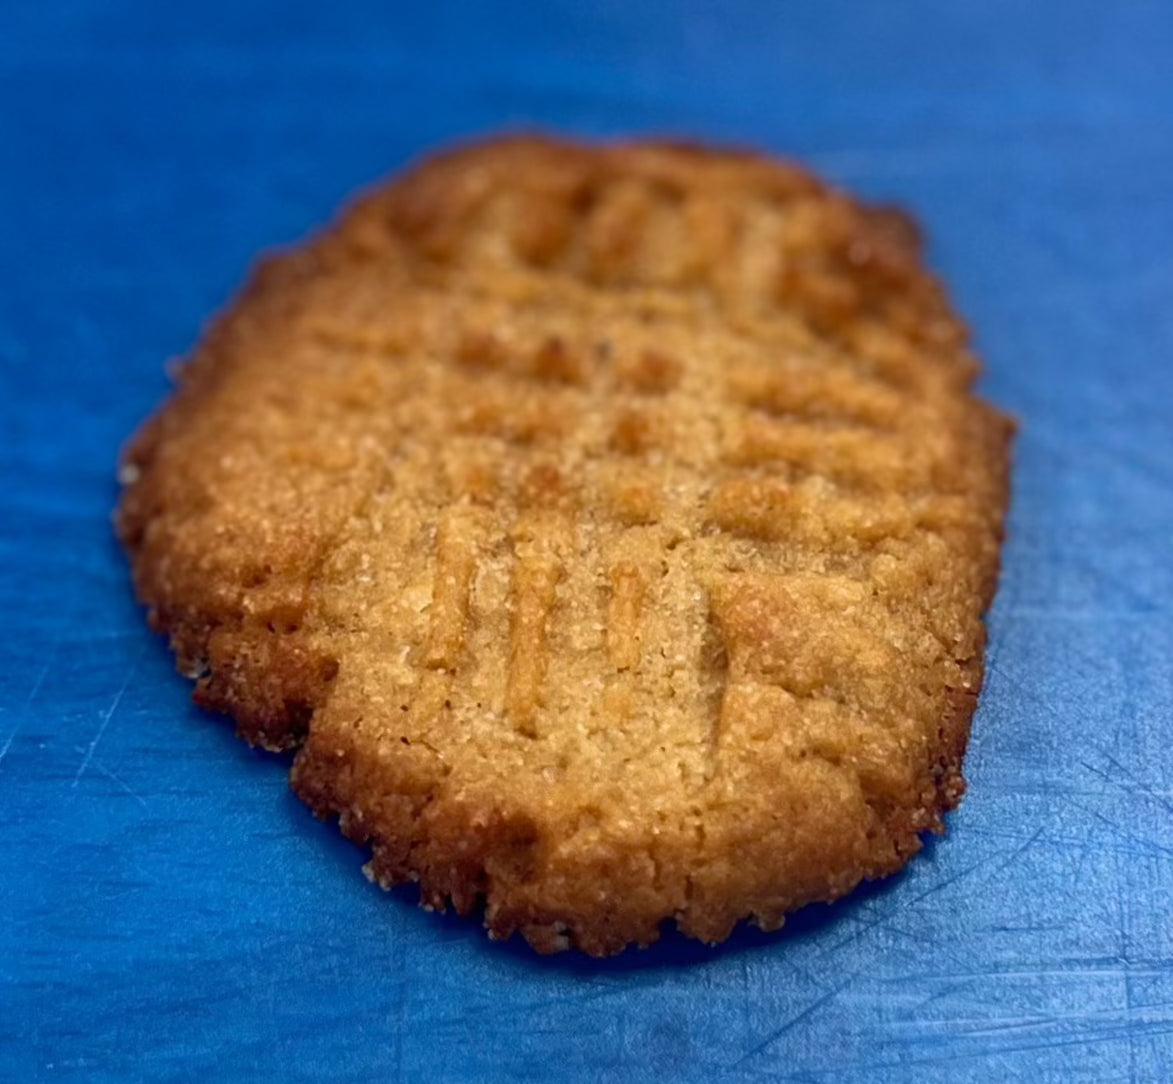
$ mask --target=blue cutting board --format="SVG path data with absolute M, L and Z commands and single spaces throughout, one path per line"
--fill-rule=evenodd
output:
M 0 973 L 0 1079 L 648 1080 L 1169 1080 L 1173 1070 L 1173 5 L 1159 2 L 600 2 L 417 4 L 11 0 L 0 5 Z M 968 760 L 971 793 L 944 838 L 898 878 L 798 916 L 780 936 L 743 931 L 716 952 L 670 937 L 652 950 L 601 963 L 488 943 L 475 925 L 419 912 L 409 891 L 383 896 L 359 875 L 362 856 L 288 795 L 285 763 L 238 745 L 228 726 L 193 709 L 163 645 L 147 632 L 109 528 L 118 444 L 165 393 L 164 359 L 188 350 L 203 320 L 232 293 L 258 249 L 302 235 L 351 191 L 445 138 L 533 122 L 583 134 L 670 133 L 746 142 L 798 156 L 848 187 L 910 207 L 929 227 L 932 259 L 975 328 L 989 395 L 1022 418 L 1004 580 L 991 620 L 990 673 Z

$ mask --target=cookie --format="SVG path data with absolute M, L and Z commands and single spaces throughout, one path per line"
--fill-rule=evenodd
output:
M 367 874 L 383 886 L 416 880 L 425 906 L 482 913 L 492 937 L 519 932 L 542 953 L 574 946 L 595 956 L 654 941 L 670 919 L 688 936 L 719 943 L 743 917 L 773 930 L 790 910 L 900 869 L 963 796 L 962 759 L 982 678 L 985 612 L 994 591 L 1006 501 L 1010 422 L 971 392 L 978 367 L 941 286 L 922 268 L 916 226 L 902 213 L 860 205 L 802 170 L 755 154 L 651 142 L 594 147 L 530 136 L 493 140 L 438 155 L 361 198 L 316 239 L 265 260 L 179 373 L 177 392 L 128 447 L 117 524 L 154 627 L 167 634 L 201 705 L 232 715 L 245 740 L 275 750 L 297 748 L 292 783 L 305 802 L 371 851 Z

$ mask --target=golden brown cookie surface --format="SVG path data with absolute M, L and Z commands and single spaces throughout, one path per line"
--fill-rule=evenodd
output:
M 140 433 L 127 455 L 119 530 L 134 559 L 137 588 L 208 706 L 233 714 L 246 739 L 273 748 L 300 746 L 293 773 L 298 794 L 374 850 L 370 870 L 382 884 L 418 879 L 425 903 L 484 910 L 492 934 L 522 933 L 541 951 L 575 945 L 595 955 L 654 940 L 665 918 L 703 940 L 721 941 L 742 916 L 776 927 L 786 911 L 900 868 L 962 794 L 961 762 L 982 673 L 983 613 L 993 593 L 1005 502 L 1009 422 L 970 393 L 977 367 L 939 285 L 921 268 L 915 231 L 901 215 L 862 208 L 799 170 L 757 156 L 649 143 L 596 148 L 532 138 L 493 141 L 436 158 L 362 199 L 325 235 L 267 262 L 198 349 L 175 397 Z

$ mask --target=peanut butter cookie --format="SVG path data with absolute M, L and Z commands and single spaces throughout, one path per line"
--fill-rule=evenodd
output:
M 266 260 L 181 371 L 177 392 L 127 450 L 118 525 L 154 626 L 167 634 L 200 703 L 233 716 L 244 739 L 271 749 L 297 748 L 292 783 L 300 796 L 373 853 L 367 871 L 382 885 L 417 880 L 425 905 L 482 912 L 493 937 L 519 932 L 541 952 L 574 946 L 598 956 L 655 940 L 665 919 L 705 942 L 722 941 L 742 917 L 776 928 L 788 911 L 900 869 L 963 794 L 962 761 L 982 676 L 984 613 L 994 592 L 1006 499 L 1010 422 L 971 393 L 978 368 L 941 286 L 922 268 L 916 227 L 901 213 L 864 207 L 797 168 L 753 154 L 650 142 L 594 147 L 533 137 L 493 140 L 437 156 L 361 198 L 318 238 Z

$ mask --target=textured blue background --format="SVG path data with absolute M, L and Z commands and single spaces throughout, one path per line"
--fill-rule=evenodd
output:
M 1173 4 L 1015 2 L 605 3 L 319 4 L 138 0 L 6 0 L 0 15 L 0 1079 L 189 1078 L 727 1080 L 1156 1080 L 1173 1078 L 1173 146 Z M 360 856 L 287 794 L 286 765 L 236 744 L 228 726 L 195 712 L 163 646 L 146 632 L 108 525 L 118 444 L 165 392 L 163 359 L 183 352 L 262 247 L 298 237 L 352 190 L 444 137 L 529 121 L 585 133 L 673 132 L 746 141 L 797 155 L 856 190 L 909 205 L 930 227 L 932 259 L 975 327 L 989 394 L 1023 418 L 1003 587 L 993 614 L 989 680 L 968 762 L 972 792 L 949 832 L 902 876 L 831 908 L 810 908 L 778 937 L 743 932 L 715 953 L 671 937 L 650 952 L 600 963 L 487 944 L 476 926 L 420 913 L 407 893 L 384 897 L 359 875 Z

